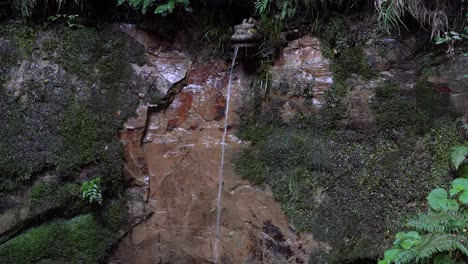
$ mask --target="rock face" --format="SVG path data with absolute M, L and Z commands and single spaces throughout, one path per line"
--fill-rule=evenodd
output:
M 465 115 L 465 117 L 468 117 L 468 83 L 465 76 L 466 74 L 466 67 L 468 64 L 468 58 L 462 54 L 458 54 L 456 57 L 432 68 L 432 72 L 428 75 L 427 80 L 430 83 L 434 85 L 434 89 L 441 93 L 445 93 L 450 95 L 450 100 L 454 110 Z
M 128 122 L 124 131 L 128 159 L 126 167 L 135 182 L 145 183 L 144 177 L 148 176 L 148 203 L 155 214 L 143 223 L 134 227 L 113 252 L 110 263 L 212 263 L 214 256 L 215 230 L 219 164 L 221 159 L 221 142 L 223 127 L 228 77 L 228 68 L 226 62 L 218 60 L 212 61 L 193 61 L 191 68 L 180 69 L 189 72 L 188 84 L 181 92 L 177 94 L 169 108 L 152 114 L 145 135 L 141 134 L 146 113 L 141 111 L 138 118 Z M 219 258 L 222 263 L 307 263 L 309 252 L 320 245 L 308 234 L 299 234 L 290 226 L 278 203 L 274 200 L 270 190 L 254 186 L 239 177 L 233 170 L 233 159 L 246 144 L 235 137 L 231 128 L 236 127 L 239 121 L 236 111 L 240 106 L 253 77 L 246 74 L 240 65 L 236 65 L 234 71 L 230 110 L 228 114 L 228 133 L 226 145 L 226 156 L 222 194 L 222 203 L 219 250 Z M 146 45 L 160 45 L 160 42 L 153 43 L 141 35 L 136 38 Z M 149 171 L 144 170 L 145 162 Z M 155 56 L 155 65 L 159 65 Z
M 285 122 L 289 122 L 292 117 L 300 111 L 307 114 L 316 113 L 325 102 L 324 97 L 325 92 L 333 82 L 328 60 L 324 58 L 320 50 L 320 41 L 316 38 L 309 36 L 305 36 L 290 43 L 283 51 L 281 58 L 277 60 L 271 70 L 273 78 L 272 83 L 272 103 L 278 106 L 281 117 Z

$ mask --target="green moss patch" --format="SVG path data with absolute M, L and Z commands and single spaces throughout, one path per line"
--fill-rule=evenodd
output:
M 119 32 L 99 32 L 92 28 L 85 28 L 74 30 L 68 29 L 34 30 L 25 26 L 15 32 L 10 25 L 3 25 L 0 30 L 7 32 L 3 38 L 8 38 L 8 42 L 0 39 L 0 43 L 16 43 L 21 40 L 24 45 L 13 45 L 15 52 L 15 62 L 25 58 L 22 54 L 31 53 L 33 48 L 53 63 L 57 63 L 64 71 L 57 72 L 47 65 L 38 69 L 25 68 L 26 86 L 25 93 L 20 103 L 5 95 L 5 91 L 0 90 L 0 118 L 8 121 L 7 125 L 0 128 L 0 178 L 0 190 L 14 190 L 27 183 L 36 174 L 46 170 L 56 171 L 60 175 L 72 181 L 78 175 L 82 167 L 87 166 L 88 177 L 103 177 L 103 189 L 106 195 L 112 195 L 114 191 L 121 190 L 122 157 L 123 151 L 118 138 L 118 131 L 126 120 L 133 115 L 139 101 L 138 95 L 133 91 L 138 88 L 139 80 L 134 74 L 131 63 L 144 63 L 144 51 L 141 45 Z M 9 52 L 1 50 L 0 56 L 9 56 Z M 17 67 L 13 64 L 8 66 L 8 70 Z
M 4 89 L 0 88 L 0 120 L 4 121 L 0 129 L 0 191 L 9 191 L 14 190 L 28 182 L 33 174 L 39 172 L 48 166 L 48 159 L 44 156 L 49 150 L 54 149 L 56 145 L 45 145 L 36 149 L 42 140 L 44 144 L 50 137 L 39 138 L 41 137 L 34 137 L 41 135 L 32 124 L 27 114 L 28 109 L 25 109 L 12 98 L 6 95 Z
M 440 157 L 447 155 L 449 148 L 457 139 L 455 126 L 449 119 L 438 123 L 431 131 L 420 137 L 412 137 L 397 146 L 393 141 L 379 137 L 369 138 L 354 131 L 336 131 L 330 134 L 311 129 L 281 128 L 242 153 L 236 163 L 237 172 L 256 183 L 266 183 L 271 186 L 275 197 L 281 204 L 285 212 L 300 231 L 311 231 L 316 239 L 329 243 L 334 250 L 325 256 L 329 263 L 378 257 L 389 241 L 386 237 L 398 229 L 406 216 L 424 206 L 424 198 L 431 189 L 444 184 L 448 169 L 448 162 Z
M 35 185 L 29 191 L 29 195 L 31 210 L 31 214 L 39 214 L 45 212 L 50 209 L 62 208 L 71 210 L 79 205 L 80 201 L 80 185 L 73 183 L 67 183 L 63 184 L 55 182 L 43 182 Z
M 330 66 L 333 72 L 335 80 L 339 82 L 343 82 L 354 74 L 360 75 L 363 79 L 371 79 L 376 75 L 375 71 L 371 68 L 370 64 L 367 60 L 364 53 L 361 42 L 356 42 L 353 37 L 348 35 L 349 29 L 343 18 L 337 16 L 330 18 L 330 19 L 323 28 L 324 28 L 320 35 L 322 43 L 322 51 L 325 57 L 329 59 L 331 63 Z
M 103 260 L 107 251 L 117 238 L 114 234 L 101 223 L 92 215 L 90 214 L 76 217 L 70 220 L 57 220 L 31 229 L 1 245 L 0 246 L 0 263 L 22 264 L 37 263 L 98 263 Z
M 97 140 L 97 121 L 95 115 L 88 109 L 82 106 L 77 101 L 73 100 L 68 103 L 68 104 L 65 110 L 64 117 L 59 131 L 63 141 L 63 147 L 58 158 L 57 169 L 61 174 L 70 174 L 79 172 L 80 166 L 91 163 L 95 160 L 98 141 Z
M 432 119 L 430 115 L 419 106 L 417 98 L 413 96 L 401 95 L 399 87 L 393 84 L 388 84 L 384 86 L 376 88 L 376 99 L 373 105 L 376 112 L 376 123 L 378 127 L 387 133 L 391 134 L 400 130 L 405 130 L 417 133 L 422 133 L 428 129 L 431 125 Z
M 37 34 L 35 29 L 29 26 L 22 24 L 18 22 L 10 22 L 8 23 L 0 24 L 0 34 L 1 38 L 0 45 L 1 50 L 0 55 L 0 61 L 2 62 L 0 66 L 0 70 L 7 70 L 7 68 L 19 62 L 20 59 L 24 59 L 30 56 L 33 50 L 35 45 L 35 41 Z

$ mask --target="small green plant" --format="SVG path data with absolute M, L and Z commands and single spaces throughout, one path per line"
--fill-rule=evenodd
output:
M 463 144 L 462 144 L 452 147 L 451 156 L 450 154 L 451 162 L 452 164 L 455 169 L 458 170 L 468 156 L 468 143 L 466 142 Z
M 167 2 L 163 3 L 153 0 L 118 0 L 118 6 L 126 2 L 132 7 L 141 11 L 144 15 L 150 7 L 156 6 L 154 13 L 159 15 L 165 16 L 173 12 L 177 6 L 182 6 L 187 12 L 191 12 L 192 10 L 190 6 L 190 0 L 168 0 Z
M 34 8 L 36 7 L 38 2 L 40 3 L 40 1 L 34 0 L 12 0 L 13 4 L 15 8 L 15 9 L 19 11 L 23 17 L 30 17 L 32 14 Z M 56 8 L 57 12 L 61 9 L 62 5 L 66 4 L 67 0 L 56 0 L 55 1 L 57 9 Z M 77 6 L 80 6 L 83 12 L 84 0 L 73 0 L 71 1 L 69 0 L 67 1 L 72 2 Z
M 230 41 L 231 36 L 232 32 L 230 27 L 214 26 L 207 26 L 203 31 L 202 40 L 203 42 L 214 45 L 215 47 L 213 53 L 224 50 Z
M 54 16 L 49 16 L 48 19 L 49 21 L 53 22 L 61 20 L 65 21 L 66 26 L 70 28 L 81 28 L 84 26 L 77 22 L 77 17 L 78 19 L 79 15 L 58 14 Z
M 391 2 L 385 3 L 384 1 L 380 1 L 380 2 L 384 2 L 379 7 L 378 17 L 379 27 L 389 34 L 393 28 L 399 29 L 397 30 L 400 31 L 400 25 L 404 26 L 407 29 L 405 25 L 401 19 L 401 12 L 398 7 L 398 6 L 394 4 Z
M 458 178 L 451 182 L 451 187 L 448 192 L 442 188 L 438 188 L 431 191 L 427 198 L 429 206 L 428 212 L 420 214 L 410 219 L 406 222 L 405 227 L 413 229 L 408 232 L 400 232 L 396 234 L 396 238 L 391 249 L 384 252 L 384 259 L 377 262 L 380 264 L 428 263 L 432 259 L 434 264 L 455 264 L 462 263 L 468 256 L 468 238 L 466 234 L 468 227 L 468 179 L 464 178 Z M 451 161 L 454 168 L 458 168 L 468 154 L 468 147 L 466 144 L 458 146 L 452 148 Z
M 102 197 L 100 183 L 100 178 L 96 178 L 89 181 L 85 181 L 81 186 L 82 200 L 88 200 L 90 204 L 97 203 L 101 205 L 102 203 Z

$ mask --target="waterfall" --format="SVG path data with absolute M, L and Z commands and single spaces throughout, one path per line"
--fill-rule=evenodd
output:
M 238 51 L 240 45 L 234 45 L 234 52 L 231 67 L 228 85 L 227 91 L 225 113 L 222 141 L 221 145 L 222 147 L 221 162 L 219 167 L 218 178 L 218 186 L 217 205 L 217 209 L 216 224 L 215 233 L 214 254 L 214 264 L 218 263 L 218 246 L 220 234 L 219 228 L 221 216 L 221 202 L 222 194 L 223 178 L 224 164 L 225 150 L 227 130 L 228 115 L 230 102 L 231 88 L 233 70 Z

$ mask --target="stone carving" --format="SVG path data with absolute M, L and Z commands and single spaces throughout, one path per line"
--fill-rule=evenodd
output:
M 234 27 L 235 33 L 231 36 L 231 40 L 234 42 L 252 42 L 260 40 L 262 36 L 258 28 L 258 23 L 255 19 L 251 18 L 247 19 L 244 19 L 242 23 Z

